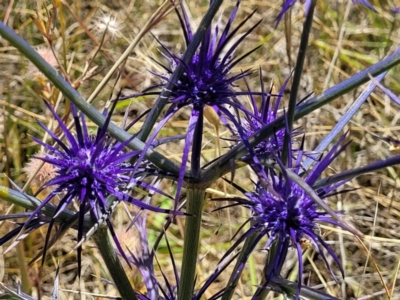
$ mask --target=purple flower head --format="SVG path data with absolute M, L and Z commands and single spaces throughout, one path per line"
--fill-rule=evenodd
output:
M 254 191 L 248 192 L 235 185 L 240 191 L 246 195 L 247 199 L 236 198 L 232 200 L 238 205 L 244 205 L 252 210 L 251 222 L 252 226 L 235 244 L 232 249 L 252 233 L 257 233 L 257 237 L 251 246 L 252 250 L 264 235 L 270 236 L 265 247 L 269 247 L 276 243 L 277 254 L 274 261 L 268 262 L 264 270 L 266 280 L 264 287 L 274 277 L 279 275 L 282 266 L 285 260 L 288 249 L 293 246 L 297 251 L 299 263 L 298 292 L 301 288 L 302 264 L 302 250 L 313 246 L 319 253 L 333 277 L 335 276 L 324 253 L 324 249 L 328 252 L 339 267 L 343 275 L 343 269 L 337 256 L 320 235 L 318 228 L 318 223 L 329 223 L 343 228 L 340 222 L 334 219 L 329 213 L 322 211 L 310 195 L 290 177 L 277 157 L 278 164 L 283 171 L 278 173 L 272 168 L 267 168 L 267 185 L 265 180 L 257 183 Z M 338 146 L 344 140 L 344 135 L 327 155 L 321 160 L 316 163 L 314 167 L 303 180 L 311 188 L 320 175 L 341 152 L 348 145 Z M 345 182 L 341 182 L 331 186 L 325 187 L 314 191 L 319 198 L 323 199 L 336 193 L 335 190 Z M 302 154 L 299 150 L 297 162 L 294 166 L 289 166 L 288 170 L 298 176 L 304 172 L 301 167 Z
M 142 94 L 160 94 L 152 90 L 165 87 L 170 81 L 170 77 L 178 65 L 182 66 L 184 71 L 179 80 L 175 83 L 169 99 L 169 107 L 162 121 L 158 124 L 148 142 L 148 146 L 168 120 L 182 108 L 188 107 L 192 109 L 187 129 L 180 173 L 178 180 L 178 192 L 181 188 L 184 174 L 191 150 L 191 168 L 193 177 L 198 177 L 200 170 L 200 162 L 202 145 L 204 110 L 206 106 L 211 107 L 218 115 L 223 124 L 236 127 L 240 135 L 244 138 L 244 134 L 238 121 L 237 112 L 241 111 L 245 114 L 252 114 L 236 98 L 240 95 L 247 95 L 249 92 L 238 92 L 234 90 L 235 83 L 249 74 L 251 70 L 245 70 L 234 75 L 230 74 L 231 70 L 258 47 L 236 58 L 234 53 L 241 43 L 256 27 L 261 21 L 256 22 L 250 29 L 238 37 L 235 36 L 248 20 L 253 16 L 254 12 L 247 17 L 234 28 L 233 23 L 241 1 L 238 0 L 235 7 L 232 11 L 227 23 L 222 29 L 220 19 L 214 28 L 210 27 L 206 30 L 200 46 L 188 64 L 183 62 L 180 55 L 176 55 L 160 42 L 165 52 L 164 56 L 169 62 L 168 66 L 156 62 L 164 68 L 166 74 L 153 73 L 163 81 L 146 90 Z M 187 46 L 193 39 L 193 32 L 186 11 L 182 7 L 182 12 L 177 12 Z
M 126 201 L 134 204 L 141 208 L 156 211 L 165 212 L 167 211 L 149 205 L 134 198 L 125 192 L 130 185 L 141 185 L 153 189 L 133 177 L 131 173 L 134 168 L 129 162 L 131 158 L 137 155 L 140 151 L 123 151 L 130 140 L 123 143 L 114 140 L 107 135 L 107 130 L 116 103 L 114 103 L 109 113 L 106 108 L 102 115 L 107 116 L 105 124 L 97 130 L 95 134 L 90 134 L 83 114 L 79 117 L 75 106 L 71 104 L 75 130 L 75 135 L 70 131 L 48 102 L 45 103 L 57 121 L 66 141 L 62 141 L 59 137 L 38 120 L 39 124 L 52 138 L 58 147 L 47 144 L 36 138 L 32 137 L 36 142 L 44 147 L 48 152 L 37 158 L 52 165 L 56 170 L 56 175 L 41 187 L 36 194 L 40 193 L 45 188 L 52 187 L 53 189 L 32 214 L 25 224 L 31 224 L 34 217 L 39 214 L 40 210 L 54 198 L 58 195 L 60 199 L 52 219 L 49 223 L 49 227 L 46 238 L 43 259 L 48 245 L 51 230 L 58 215 L 73 201 L 77 200 L 79 205 L 78 236 L 78 241 L 82 241 L 85 233 L 84 226 L 84 217 L 88 211 L 94 223 L 105 221 L 120 252 L 124 254 L 108 217 L 111 212 L 107 197 L 112 196 L 119 201 Z M 78 249 L 78 263 L 80 271 L 80 263 L 81 245 Z
M 272 266 L 268 266 L 266 277 L 271 278 L 278 275 L 275 271 L 281 269 L 277 266 L 282 266 L 286 257 L 288 247 L 293 247 L 298 251 L 299 265 L 299 274 L 302 274 L 302 249 L 308 248 L 313 244 L 324 260 L 332 275 L 334 275 L 323 253 L 322 248 L 327 250 L 341 269 L 340 262 L 334 253 L 324 241 L 319 234 L 317 223 L 323 222 L 338 225 L 326 212 L 319 211 L 318 207 L 308 194 L 300 187 L 289 179 L 285 179 L 281 176 L 271 177 L 272 183 L 271 191 L 267 190 L 258 183 L 254 192 L 250 193 L 246 193 L 251 203 L 250 205 L 253 215 L 252 219 L 256 227 L 264 234 L 268 234 L 270 238 L 266 246 L 269 247 L 277 240 L 280 244 L 281 253 Z M 320 197 L 323 198 L 324 191 L 320 191 L 321 193 Z M 299 275 L 299 285 L 302 279 Z
M 210 26 L 206 31 L 198 51 L 194 54 L 190 62 L 186 64 L 181 60 L 180 55 L 176 55 L 160 43 L 166 52 L 165 56 L 171 65 L 162 67 L 167 71 L 167 75 L 159 74 L 154 74 L 162 79 L 162 83 L 154 87 L 161 88 L 169 81 L 169 77 L 173 72 L 178 64 L 182 64 L 184 68 L 184 72 L 179 81 L 177 82 L 170 98 L 171 105 L 170 110 L 177 109 L 187 106 L 192 106 L 194 111 L 201 111 L 206 105 L 213 107 L 218 114 L 226 114 L 225 110 L 220 109 L 226 105 L 230 105 L 240 110 L 244 110 L 243 106 L 240 104 L 236 98 L 240 93 L 234 91 L 233 88 L 235 82 L 249 74 L 251 70 L 246 70 L 234 75 L 230 75 L 231 69 L 251 53 L 259 48 L 257 47 L 239 57 L 235 57 L 234 53 L 241 43 L 259 24 L 261 20 L 254 25 L 246 32 L 239 37 L 234 36 L 253 15 L 255 11 L 244 19 L 238 26 L 231 28 L 240 4 L 240 0 L 238 0 L 225 27 L 221 30 L 221 21 L 220 19 L 213 30 Z M 177 12 L 184 36 L 187 47 L 193 39 L 192 30 L 188 16 L 182 6 L 182 15 L 177 9 Z M 227 118 L 231 119 L 230 113 Z
M 241 122 L 242 129 L 246 138 L 247 139 L 262 128 L 276 120 L 278 116 L 278 112 L 283 95 L 290 77 L 283 84 L 275 100 L 273 100 L 272 85 L 268 92 L 266 92 L 263 82 L 261 69 L 260 72 L 261 93 L 258 93 L 261 97 L 261 105 L 258 109 L 257 100 L 255 96 L 257 93 L 252 93 L 248 84 L 245 80 L 249 93 L 250 101 L 252 109 L 252 115 L 245 115 Z M 280 129 L 275 132 L 274 135 L 268 138 L 251 148 L 251 153 L 243 157 L 242 160 L 247 162 L 251 166 L 256 163 L 251 155 L 257 156 L 258 160 L 267 159 L 273 156 L 279 155 L 279 153 L 282 149 L 284 144 L 285 129 Z M 232 131 L 234 141 L 242 142 L 241 136 L 234 128 Z M 299 134 L 298 130 L 293 130 L 292 137 Z
M 283 5 L 282 3 L 282 8 L 276 19 L 276 27 L 282 19 L 286 12 L 295 4 L 297 0 L 284 0 Z M 354 4 L 355 3 L 360 3 L 373 11 L 376 11 L 374 7 L 366 0 L 352 0 Z M 302 0 L 299 2 L 304 3 L 305 3 L 305 12 L 307 15 L 312 0 Z

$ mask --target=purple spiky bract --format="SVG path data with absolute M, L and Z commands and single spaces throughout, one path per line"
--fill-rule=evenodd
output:
M 148 148 L 161 129 L 170 118 L 181 109 L 187 107 L 192 108 L 186 133 L 185 144 L 182 157 L 182 162 L 178 182 L 176 199 L 178 199 L 186 167 L 187 161 L 191 160 L 191 175 L 196 178 L 199 174 L 202 144 L 204 108 L 209 105 L 218 115 L 223 125 L 235 127 L 244 140 L 244 134 L 239 123 L 237 114 L 227 107 L 245 114 L 253 114 L 236 98 L 241 95 L 248 95 L 248 92 L 237 92 L 234 88 L 236 82 L 250 74 L 250 70 L 244 70 L 232 76 L 231 69 L 259 47 L 251 50 L 241 56 L 235 57 L 234 53 L 242 42 L 258 25 L 260 21 L 256 22 L 252 27 L 240 36 L 236 37 L 237 33 L 255 13 L 253 12 L 235 27 L 233 26 L 234 20 L 240 4 L 239 0 L 233 9 L 225 27 L 221 28 L 221 20 L 219 20 L 215 27 L 210 26 L 206 31 L 199 47 L 191 60 L 187 63 L 183 62 L 180 55 L 175 54 L 160 42 L 169 65 L 163 65 L 157 62 L 165 70 L 167 74 L 160 74 L 153 72 L 162 82 L 146 90 L 143 94 L 154 94 L 153 90 L 163 88 L 169 84 L 171 75 L 179 64 L 183 67 L 183 73 L 177 82 L 174 82 L 174 87 L 169 98 L 169 107 L 164 117 L 159 123 L 147 142 Z M 193 39 L 193 33 L 188 16 L 183 7 L 181 12 L 177 12 L 187 46 Z M 191 150 L 191 156 L 188 155 Z
M 264 287 L 274 276 L 279 276 L 280 270 L 285 260 L 288 249 L 292 246 L 297 251 L 299 263 L 298 292 L 300 291 L 302 280 L 302 249 L 313 246 L 319 253 L 333 277 L 335 276 L 324 253 L 325 249 L 338 265 L 343 277 L 344 273 L 340 261 L 334 252 L 319 234 L 318 224 L 323 223 L 331 224 L 345 229 L 340 222 L 336 220 L 328 213 L 322 210 L 305 190 L 289 177 L 284 165 L 280 161 L 280 157 L 275 157 L 282 171 L 278 173 L 272 168 L 267 168 L 264 179 L 256 183 L 254 191 L 248 192 L 234 184 L 240 191 L 246 195 L 247 199 L 237 198 L 229 199 L 239 205 L 243 205 L 251 210 L 252 216 L 249 220 L 251 228 L 239 238 L 228 253 L 232 251 L 245 239 L 253 233 L 257 235 L 246 256 L 254 249 L 263 236 L 269 236 L 266 248 L 275 247 L 276 255 L 273 261 L 266 265 L 264 270 L 266 282 L 264 282 Z M 329 152 L 315 164 L 312 170 L 307 174 L 303 180 L 311 188 L 321 174 L 344 149 L 348 143 L 340 146 L 345 136 L 342 136 Z M 321 199 L 337 193 L 336 189 L 346 182 L 344 181 L 333 185 L 315 190 L 316 195 Z M 299 151 L 296 162 L 289 162 L 288 168 L 299 177 L 304 171 L 301 166 L 303 151 Z
M 282 171 L 279 175 L 272 169 L 268 169 L 268 178 L 270 182 L 270 186 L 266 187 L 258 183 L 254 192 L 246 193 L 251 203 L 251 208 L 253 215 L 253 226 L 259 226 L 261 231 L 268 234 L 270 237 L 266 246 L 270 247 L 275 240 L 279 243 L 278 247 L 279 251 L 273 265 L 266 268 L 266 275 L 267 280 L 277 275 L 275 270 L 279 270 L 285 259 L 288 247 L 292 247 L 296 249 L 298 256 L 299 264 L 298 291 L 300 291 L 302 282 L 301 278 L 303 270 L 302 267 L 302 249 L 312 246 L 316 249 L 324 261 L 332 276 L 336 278 L 323 251 L 325 249 L 339 267 L 343 278 L 344 274 L 340 261 L 334 252 L 323 239 L 319 234 L 318 223 L 328 223 L 336 226 L 343 227 L 339 222 L 335 220 L 326 212 L 321 210 L 317 204 L 306 191 L 295 182 L 291 180 L 285 171 L 283 164 L 281 164 Z M 305 178 L 304 182 L 311 187 L 316 181 L 321 174 L 344 149 L 348 143 L 340 147 L 340 144 L 346 136 L 342 136 L 324 158 L 317 162 Z M 342 182 L 333 186 L 318 189 L 314 192 L 322 199 L 334 194 L 336 189 L 345 182 Z M 298 175 L 303 172 L 301 165 L 301 157 L 298 157 L 297 163 L 291 167 L 292 171 Z
M 266 126 L 276 120 L 278 116 L 278 112 L 284 91 L 290 78 L 288 77 L 280 89 L 278 95 L 276 95 L 274 103 L 273 102 L 272 85 L 268 92 L 265 91 L 261 69 L 259 70 L 260 75 L 261 91 L 262 92 L 258 93 L 261 97 L 261 104 L 259 109 L 258 107 L 257 100 L 255 96 L 257 93 L 251 92 L 250 88 L 246 80 L 245 80 L 249 94 L 250 101 L 252 109 L 252 115 L 245 115 L 241 122 L 242 126 L 242 130 L 246 138 L 247 139 L 258 131 L 263 127 Z M 274 155 L 278 155 L 282 149 L 284 144 L 285 129 L 280 129 L 275 132 L 273 136 L 269 137 L 255 146 L 251 148 L 251 153 L 250 153 L 241 159 L 245 161 L 251 166 L 258 163 L 259 159 L 267 159 Z M 243 141 L 239 133 L 234 129 L 232 132 L 234 139 L 239 142 Z M 298 134 L 298 131 L 294 131 L 290 134 L 293 136 Z M 254 161 L 254 156 L 258 158 Z
M 327 244 L 323 241 L 318 232 L 318 223 L 329 223 L 340 226 L 337 222 L 332 219 L 329 214 L 320 211 L 317 205 L 305 191 L 295 183 L 281 177 L 277 176 L 272 179 L 272 183 L 273 192 L 267 190 L 257 183 L 256 192 L 246 193 L 250 200 L 253 217 L 254 226 L 260 226 L 260 230 L 268 234 L 270 238 L 266 247 L 269 247 L 277 238 L 282 245 L 286 245 L 277 259 L 277 265 L 282 264 L 285 259 L 288 246 L 294 247 L 298 251 L 299 267 L 299 284 L 301 284 L 302 262 L 302 253 L 301 248 L 312 244 L 318 251 L 326 263 L 333 276 L 333 273 L 323 253 L 322 248 L 327 250 L 341 269 L 340 261 Z M 265 274 L 269 278 L 275 276 L 274 268 L 270 268 L 271 274 Z
M 130 140 L 123 143 L 117 141 L 108 136 L 107 131 L 116 102 L 113 104 L 109 113 L 106 108 L 102 114 L 107 118 L 103 126 L 98 128 L 95 134 L 90 133 L 83 114 L 79 117 L 75 106 L 71 103 L 75 134 L 68 129 L 49 103 L 44 102 L 57 121 L 58 125 L 65 137 L 65 142 L 60 139 L 42 123 L 38 121 L 40 125 L 56 143 L 57 146 L 53 146 L 33 137 L 35 141 L 47 150 L 44 156 L 37 158 L 52 165 L 56 168 L 56 175 L 38 190 L 37 194 L 45 188 L 50 187 L 54 188 L 50 194 L 43 200 L 41 204 L 31 215 L 26 224 L 30 224 L 33 218 L 39 213 L 41 209 L 55 197 L 59 195 L 60 199 L 53 217 L 50 222 L 45 242 L 43 260 L 45 255 L 50 235 L 55 219 L 72 201 L 77 200 L 79 205 L 78 233 L 77 237 L 80 242 L 84 236 L 84 216 L 89 212 L 94 223 L 104 218 L 116 245 L 121 254 L 126 258 L 108 217 L 110 213 L 107 198 L 112 195 L 119 201 L 124 201 L 134 204 L 141 208 L 164 212 L 165 210 L 151 206 L 134 198 L 125 192 L 129 184 L 143 184 L 132 175 L 133 167 L 128 160 L 139 154 L 139 151 L 124 151 Z M 81 268 L 81 245 L 78 249 L 78 261 L 79 273 Z

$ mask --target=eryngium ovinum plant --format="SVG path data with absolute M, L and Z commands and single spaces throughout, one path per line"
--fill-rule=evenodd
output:
M 89 239 L 93 239 L 108 269 L 114 285 L 123 299 L 238 299 L 238 295 L 260 299 L 277 292 L 291 299 L 336 299 L 323 290 L 310 287 L 303 281 L 305 251 L 312 249 L 318 254 L 331 278 L 339 282 L 344 280 L 344 267 L 339 256 L 325 239 L 320 225 L 329 224 L 362 238 L 355 226 L 347 224 L 345 211 L 331 210 L 326 201 L 327 197 L 347 192 L 346 183 L 355 176 L 400 163 L 400 155 L 328 176 L 325 171 L 351 142 L 351 137 L 342 131 L 350 119 L 388 70 L 400 63 L 399 50 L 357 74 L 318 95 L 313 94 L 300 98 L 298 94 L 317 0 L 304 1 L 304 21 L 296 63 L 289 77 L 278 87 L 264 84 L 261 71 L 239 66 L 245 60 L 251 58 L 262 45 L 245 50 L 240 46 L 258 29 L 263 20 L 254 20 L 255 11 L 243 16 L 241 0 L 229 6 L 229 12 L 215 18 L 223 0 L 213 0 L 199 25 L 195 27 L 185 6 L 178 3 L 173 7 L 182 30 L 185 49 L 178 51 L 160 37 L 154 36 L 162 54 L 161 58 L 153 60 L 163 71 L 151 71 L 155 83 L 134 95 L 113 97 L 101 115 L 28 44 L 4 24 L 0 24 L 0 35 L 25 55 L 64 96 L 65 106 L 71 108 L 72 126 L 55 111 L 54 105 L 46 101 L 43 107 L 49 111 L 57 124 L 54 131 L 39 121 L 40 126 L 50 137 L 48 142 L 32 137 L 44 151 L 33 158 L 43 162 L 54 174 L 32 195 L 2 186 L 0 190 L 2 199 L 25 208 L 25 212 L 1 216 L 1 220 L 18 220 L 14 229 L 0 239 L 0 244 L 11 248 L 36 229 L 47 226 L 42 249 L 37 255 L 44 261 L 52 246 L 71 228 L 77 231 L 76 245 L 79 277 L 81 273 L 82 246 Z M 241 207 L 248 215 L 232 237 L 230 246 L 223 248 L 216 244 L 213 253 L 218 253 L 220 260 L 206 278 L 200 280 L 196 271 L 202 260 L 199 256 L 199 246 L 202 235 L 202 211 L 220 200 L 217 210 L 226 211 L 232 207 Z M 293 123 L 299 119 L 369 81 L 376 77 L 332 130 L 315 149 L 307 149 L 307 136 L 302 127 Z M 152 108 L 135 121 L 117 126 L 112 121 L 113 112 L 122 99 L 140 97 L 153 100 Z M 114 209 L 122 202 L 136 208 L 127 230 L 137 229 L 137 244 L 130 248 L 117 236 L 113 226 Z M 204 128 L 205 120 L 228 133 L 221 137 L 225 152 L 210 161 L 203 153 L 207 140 Z M 257 284 L 252 286 L 248 279 L 242 279 L 245 295 L 235 291 L 251 256 L 256 252 L 265 254 Z M 178 114 L 188 120 L 184 134 L 160 138 L 160 134 Z M 206 197 L 206 190 L 222 178 L 223 186 L 236 189 L 238 196 Z M 174 276 L 167 275 L 157 260 L 157 250 L 162 240 L 167 246 Z M 175 220 L 185 218 L 183 243 L 169 243 L 168 231 Z M 161 215 L 165 221 L 164 230 L 150 240 L 147 226 L 149 214 Z M 177 164 L 166 157 L 158 147 L 165 144 L 181 146 L 181 161 Z M 297 276 L 291 280 L 282 277 L 282 270 L 290 253 L 295 253 Z M 127 268 L 137 267 L 144 288 L 135 290 L 119 258 Z M 33 299 L 18 289 L 2 286 L 3 296 L 24 299 Z M 282 9 L 271 28 L 282 25 L 281 21 L 296 1 L 283 1 Z M 237 179 L 247 165 L 251 180 L 246 184 Z M 169 203 L 167 208 L 154 201 L 154 195 L 162 195 Z M 375 11 L 369 2 L 352 1 L 363 9 Z M 88 118 L 99 126 L 97 130 L 89 129 Z M 57 276 L 52 297 L 56 299 L 59 280 Z M 134 132 L 132 128 L 139 119 L 143 126 Z M 146 190 L 146 196 L 138 195 L 137 188 Z

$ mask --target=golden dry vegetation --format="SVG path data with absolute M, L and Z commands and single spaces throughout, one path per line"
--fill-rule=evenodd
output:
M 87 100 L 108 72 L 133 40 L 140 34 L 146 22 L 160 5 L 162 1 L 102 1 L 98 0 L 54 1 L 0 1 L 0 18 L 31 44 L 52 65 L 71 82 Z M 323 288 L 329 293 L 341 299 L 385 299 L 385 292 L 382 280 L 393 293 L 393 299 L 400 299 L 398 274 L 400 246 L 400 233 L 399 168 L 395 166 L 376 173 L 364 175 L 350 181 L 345 187 L 351 191 L 330 198 L 331 208 L 344 211 L 345 218 L 363 233 L 365 248 L 352 235 L 330 227 L 321 227 L 321 232 L 343 262 L 346 276 L 344 282 L 334 283 L 322 260 L 310 249 L 305 252 L 304 280 L 310 286 Z M 388 8 L 394 5 L 400 6 L 400 1 L 371 1 L 379 12 L 374 13 L 359 5 L 344 1 L 318 1 L 301 87 L 300 98 L 312 92 L 318 94 L 376 62 L 400 46 L 400 21 Z M 40 150 L 29 135 L 42 139 L 48 138 L 36 123 L 37 118 L 55 130 L 51 114 L 45 108 L 42 99 L 48 99 L 63 118 L 68 119 L 67 103 L 58 91 L 35 67 L 6 41 L 0 38 L 0 179 L 2 185 L 10 186 L 10 180 L 22 189 L 32 169 L 25 168 L 30 156 Z M 34 298 L 51 299 L 57 264 L 60 266 L 60 299 L 101 299 L 118 295 L 112 284 L 98 251 L 90 240 L 84 244 L 82 278 L 78 278 L 75 246 L 77 233 L 72 229 L 50 250 L 42 268 L 39 260 L 27 266 L 25 271 L 20 265 L 30 262 L 43 246 L 46 228 L 42 228 L 0 257 L 0 282 L 11 287 L 16 287 L 22 273 L 26 272 Z M 273 82 L 277 90 L 290 73 L 296 58 L 304 16 L 303 5 L 298 2 L 291 11 L 291 32 L 283 23 L 274 29 L 274 21 L 280 9 L 281 1 L 243 0 L 238 20 L 257 8 L 255 15 L 246 25 L 248 29 L 262 17 L 262 23 L 238 50 L 245 51 L 260 44 L 261 48 L 247 58 L 233 72 L 248 68 L 261 69 L 266 86 Z M 397 138 L 400 134 L 398 106 L 377 89 L 346 126 L 352 143 L 328 170 L 331 174 L 392 156 L 398 151 L 381 137 Z M 149 57 L 163 61 L 162 50 L 151 34 L 147 33 L 132 51 L 122 69 L 110 78 L 93 100 L 93 105 L 101 111 L 106 101 L 121 89 L 126 94 L 139 92 L 154 82 L 154 77 L 148 70 L 163 72 Z M 208 276 L 231 243 L 230 239 L 246 218 L 245 212 L 235 209 L 213 212 L 216 203 L 208 201 L 205 209 L 197 283 L 201 283 Z M 360 87 L 299 121 L 297 125 L 306 133 L 306 150 L 312 150 L 331 129 L 362 91 Z M 184 50 L 184 44 L 176 14 L 172 11 L 152 26 L 151 33 L 177 53 Z M 236 299 L 247 299 L 263 267 L 265 252 L 260 244 L 249 265 L 237 290 Z M 124 231 L 129 221 L 124 209 L 135 211 L 132 207 L 120 205 L 114 215 L 113 221 L 120 239 L 132 250 L 138 248 L 135 230 Z M 129 108 L 129 118 L 133 118 L 152 105 L 154 98 L 140 97 L 131 101 L 121 102 L 113 120 L 116 124 L 121 121 L 125 111 Z M 179 266 L 183 241 L 183 219 L 178 218 L 167 234 Z M 206 123 L 203 156 L 204 161 L 211 161 L 217 153 L 216 134 L 213 125 Z M 160 133 L 165 136 L 185 132 L 188 116 L 184 110 Z M 166 220 L 164 215 L 150 213 L 148 221 L 150 241 L 154 240 Z M 194 24 L 198 24 L 208 5 L 207 1 L 188 1 L 187 4 Z M 208 190 L 208 199 L 240 193 L 220 181 Z M 400 96 L 400 68 L 396 67 L 386 77 L 383 84 Z M 173 279 L 170 260 L 165 243 L 159 249 L 157 257 L 164 272 Z M 291 253 L 282 274 L 293 280 L 297 278 L 296 253 Z M 166 156 L 179 162 L 183 144 L 179 143 L 161 148 Z M 250 186 L 250 170 L 244 169 L 235 176 L 243 187 Z M 143 289 L 139 272 L 125 267 L 136 289 Z M 0 200 L 0 215 L 20 210 Z M 1 222 L 0 237 L 15 227 L 11 222 Z M 217 291 L 222 287 L 229 274 L 229 269 L 213 287 Z M 254 88 L 260 87 L 256 71 L 249 84 Z M 175 188 L 168 182 L 163 182 L 161 187 L 172 194 Z M 221 139 L 221 152 L 226 151 L 227 142 Z M 26 188 L 32 194 L 38 187 L 34 184 Z M 233 1 L 225 1 L 223 7 L 228 10 Z M 222 126 L 219 132 L 220 136 L 228 136 Z M 167 200 L 160 197 L 156 200 L 165 205 Z M 1 251 L 6 251 L 9 245 L 5 245 Z

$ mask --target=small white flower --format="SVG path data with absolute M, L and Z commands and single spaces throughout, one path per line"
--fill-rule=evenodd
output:
M 102 12 L 102 16 L 96 18 L 95 27 L 99 32 L 106 32 L 110 33 L 113 37 L 122 27 L 120 23 L 117 20 L 116 16 L 112 14 L 107 14 Z

